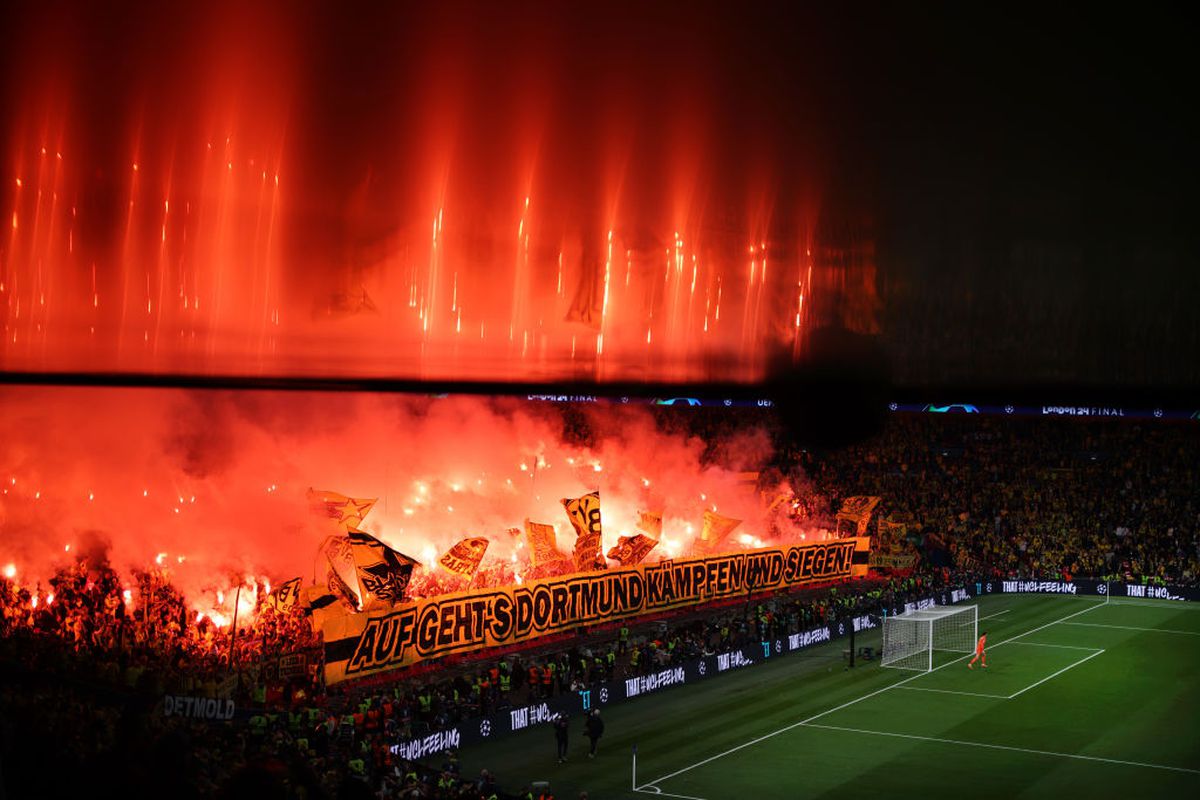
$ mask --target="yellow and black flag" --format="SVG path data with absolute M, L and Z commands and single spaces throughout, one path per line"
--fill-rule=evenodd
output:
M 301 577 L 296 577 L 277 585 L 264 601 L 265 604 L 277 610 L 282 611 L 294 607 L 300 599 L 301 583 Z
M 641 562 L 659 542 L 642 534 L 637 534 L 631 537 L 625 536 L 619 537 L 617 546 L 609 550 L 607 557 L 620 562 L 623 567 L 633 566 Z
M 880 496 L 852 496 L 846 498 L 836 516 L 839 531 L 843 520 L 854 524 L 857 535 L 861 536 L 865 535 L 873 512 L 882 500 Z
M 601 516 L 599 491 L 594 491 L 577 498 L 565 498 L 561 501 L 578 536 L 589 534 L 601 534 Z
M 327 573 L 327 587 L 330 593 L 340 598 L 356 610 L 361 609 L 363 605 L 363 598 L 355 564 L 353 549 L 346 536 L 329 536 L 321 548 L 329 564 Z
M 551 525 L 533 522 L 527 519 L 525 523 L 525 534 L 530 553 L 530 562 L 533 567 L 537 567 L 557 562 L 562 559 L 562 555 L 557 549 L 555 528 Z
M 601 540 L 602 530 L 599 491 L 594 491 L 577 498 L 565 498 L 561 501 L 577 534 L 574 550 L 575 568 L 580 571 L 606 569 L 607 565 L 603 556 Z
M 363 591 L 363 607 L 373 600 L 395 603 L 402 600 L 417 561 L 391 548 L 373 536 L 363 531 L 351 530 L 347 536 L 353 555 L 359 583 Z
M 482 537 L 464 538 L 448 550 L 439 560 L 440 565 L 449 572 L 469 578 L 473 576 L 480 564 L 489 545 L 489 540 Z

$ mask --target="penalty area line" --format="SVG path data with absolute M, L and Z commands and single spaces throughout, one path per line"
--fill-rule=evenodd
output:
M 1078 646 L 1038 642 L 1017 641 L 1013 643 L 1028 646 L 1035 646 L 1062 649 L 1067 649 L 1093 651 L 1101 651 L 1102 648 Z M 1077 624 L 1075 623 L 1063 623 L 1066 624 Z
M 1144 632 L 1165 633 L 1183 635 L 1200 636 L 1200 632 L 1158 628 L 1089 623 L 1070 622 L 1062 624 L 1091 627 L 1139 631 Z
M 1001 611 L 978 618 L 981 621 L 987 619 L 993 618 L 1008 613 L 1012 609 L 1006 609 Z
M 1000 695 L 942 689 L 904 685 L 895 687 L 906 690 L 919 691 L 968 696 L 996 699 L 1011 699 L 1006 695 Z
M 1181 611 L 1200 611 L 1200 608 L 1194 603 L 1184 602 L 1177 600 L 1163 600 L 1147 598 L 1138 599 L 1136 598 L 1111 598 L 1109 603 L 1113 605 L 1122 605 L 1137 606 L 1153 608 L 1169 608 Z
M 807 727 L 905 739 L 1016 752 L 1052 757 L 1072 759 L 1126 766 L 1131 766 L 1200 775 L 1200 770 L 1173 766 L 1078 754 L 1039 750 L 1012 746 L 924 736 L 820 724 L 803 723 Z
M 1009 696 L 1008 699 L 1011 700 L 1028 691 L 1075 667 L 1080 665 L 1093 658 L 1105 652 L 1104 650 L 1099 650 L 1065 667 Z

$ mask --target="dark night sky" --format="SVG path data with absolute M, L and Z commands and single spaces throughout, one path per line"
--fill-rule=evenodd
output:
M 85 12 L 71 6 L 12 4 L 3 13 L 6 105 L 27 105 L 38 74 L 57 74 L 70 89 L 96 153 L 119 147 L 138 108 L 159 119 L 178 115 L 178 96 L 207 85 L 203 65 L 216 47 L 242 47 L 241 90 L 251 95 L 285 91 L 290 99 L 289 148 L 317 217 L 346 202 L 367 170 L 391 179 L 421 168 L 418 143 L 434 135 L 427 121 L 452 113 L 465 123 L 457 148 L 483 181 L 496 177 L 525 117 L 544 120 L 541 155 L 547 174 L 573 176 L 556 204 L 585 211 L 598 201 L 606 142 L 629 138 L 633 173 L 648 175 L 641 196 L 655 197 L 654 170 L 636 168 L 670 156 L 682 129 L 698 141 L 716 194 L 738 199 L 749 181 L 766 178 L 782 208 L 803 203 L 802 183 L 821 195 L 823 223 L 865 231 L 877 241 L 884 344 L 898 379 L 910 383 L 1032 381 L 1200 386 L 1200 299 L 1193 214 L 1196 171 L 1190 48 L 1197 32 L 1175 8 L 1142 4 L 1116 12 L 1094 5 L 838 4 L 571 3 L 535 4 L 288 4 L 288 14 L 236 12 L 219 4 L 95 5 Z

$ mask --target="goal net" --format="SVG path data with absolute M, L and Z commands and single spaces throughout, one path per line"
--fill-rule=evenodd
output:
M 883 627 L 881 666 L 930 672 L 934 668 L 935 651 L 972 652 L 977 639 L 978 607 L 973 605 L 936 607 L 914 611 L 886 618 Z

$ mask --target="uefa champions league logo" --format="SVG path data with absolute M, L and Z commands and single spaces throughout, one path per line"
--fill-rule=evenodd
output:
M 782 653 L 782 644 L 781 640 L 775 640 L 775 651 L 777 654 Z
M 1107 585 L 1102 583 L 1097 586 L 1097 592 L 1100 594 L 1107 594 Z
M 706 673 L 706 663 L 703 661 L 701 661 L 698 666 L 698 671 L 701 676 L 704 676 Z
M 481 722 L 480 728 L 480 732 L 483 737 L 489 737 L 491 732 L 491 721 L 486 719 Z
M 839 635 L 843 635 L 845 632 L 845 627 L 844 623 L 839 623 L 838 630 Z
M 609 697 L 607 688 L 602 687 L 600 691 L 599 699 L 602 704 L 608 702 L 608 697 Z

